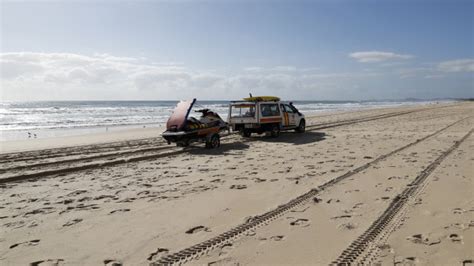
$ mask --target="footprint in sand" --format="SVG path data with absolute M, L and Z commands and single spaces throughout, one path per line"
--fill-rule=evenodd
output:
M 149 261 L 154 261 L 158 259 L 158 258 L 168 254 L 169 252 L 169 250 L 164 248 L 158 248 L 157 250 L 149 255 L 147 259 Z
M 74 219 L 70 221 L 69 221 L 62 226 L 64 227 L 71 226 L 76 224 L 84 220 L 80 218 L 75 218 L 77 219 Z
M 112 214 L 118 212 L 127 212 L 131 210 L 129 209 L 116 209 L 118 210 L 114 210 L 109 213 L 110 214 Z
M 296 209 L 291 210 L 291 212 L 305 212 L 308 208 L 309 210 L 309 206 L 305 206 L 307 207 L 304 207 Z
M 189 229 L 184 233 L 189 234 L 193 234 L 201 231 L 210 232 L 210 229 L 204 226 L 197 226 L 195 227 L 194 227 L 190 229 Z
M 65 205 L 73 203 L 75 200 L 73 199 L 68 199 L 66 200 L 61 201 L 54 203 L 57 204 L 63 204 Z
M 38 239 L 34 240 L 32 240 L 19 243 L 14 244 L 9 247 L 11 249 L 12 249 L 18 246 L 23 245 L 30 246 L 34 246 L 39 245 L 37 244 L 41 241 Z
M 231 243 L 227 243 L 225 244 L 220 248 L 219 252 L 219 256 L 222 256 L 228 254 L 233 247 L 233 245 Z
M 440 239 L 435 237 L 431 237 L 431 238 L 422 234 L 416 234 L 406 238 L 409 240 L 414 243 L 418 244 L 422 244 L 429 245 L 429 246 L 438 244 L 442 241 Z
M 328 204 L 330 204 L 333 200 L 334 199 L 330 199 L 325 202 Z M 339 199 L 335 199 L 335 202 L 338 203 L 341 201 Z
M 77 200 L 79 202 L 83 202 L 92 200 L 92 197 L 84 197 Z
M 126 198 L 122 200 L 116 202 L 121 203 L 129 203 L 134 201 L 135 200 L 137 199 L 133 197 L 129 197 L 131 198 Z
M 26 217 L 33 215 L 40 214 L 47 214 L 51 213 L 55 211 L 53 207 L 44 207 L 42 208 L 36 209 L 25 213 L 23 216 Z
M 244 233 L 245 236 L 250 236 L 248 237 L 252 236 L 255 236 L 256 235 L 256 231 L 254 230 L 250 230 Z
M 453 223 L 443 227 L 445 228 L 443 229 L 450 229 L 452 228 L 459 229 L 463 230 L 469 227 L 470 227 L 474 226 L 474 221 L 471 221 L 471 224 L 457 223 Z
M 107 259 L 103 261 L 104 263 L 104 265 L 109 266 L 122 266 L 123 264 L 119 261 L 111 259 Z
M 231 184 L 230 189 L 235 189 L 242 190 L 240 189 L 245 189 L 248 187 L 245 185 L 232 185 Z
M 284 240 L 284 236 L 282 235 L 277 235 L 270 237 L 271 240 L 276 241 L 280 241 Z
M 451 234 L 450 233 L 449 238 L 452 242 L 458 243 L 462 243 L 462 236 L 461 236 L 457 234 Z
M 143 191 L 142 191 L 136 194 L 139 196 L 144 195 L 145 196 L 151 193 L 150 192 L 149 190 L 145 190 Z
M 353 216 L 351 215 L 342 215 L 338 216 L 335 216 L 330 219 L 339 219 L 346 218 L 350 218 Z
M 300 218 L 295 220 L 291 222 L 290 221 L 290 225 L 295 226 L 306 227 L 310 225 L 310 223 L 308 219 L 302 218 Z
M 318 203 L 322 201 L 322 199 L 317 197 L 314 197 L 313 200 L 314 203 Z
M 463 266 L 465 266 L 469 265 L 474 264 L 474 260 L 470 259 L 466 259 L 468 260 L 463 260 L 462 263 Z
M 74 191 L 66 195 L 66 197 L 70 197 L 79 195 L 87 192 L 87 190 L 78 190 Z
M 43 260 L 32 262 L 31 261 L 30 266 L 39 266 L 43 265 L 54 266 L 65 265 L 64 260 L 65 259 L 45 259 L 47 260 Z
M 347 230 L 352 230 L 358 227 L 354 224 L 349 222 L 350 223 L 344 223 L 339 226 L 341 228 Z
M 95 196 L 94 200 L 98 200 L 107 199 L 117 200 L 118 198 L 117 196 L 113 195 L 101 195 L 96 197 Z
M 416 265 L 420 262 L 419 261 L 416 257 L 408 257 L 404 258 L 400 261 L 396 261 L 395 264 L 396 265 Z

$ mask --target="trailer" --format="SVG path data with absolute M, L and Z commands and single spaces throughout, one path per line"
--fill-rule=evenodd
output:
M 166 131 L 162 133 L 162 137 L 166 140 L 168 144 L 174 143 L 178 146 L 183 147 L 189 146 L 193 142 L 201 142 L 205 143 L 206 148 L 216 148 L 220 146 L 220 134 L 224 131 L 229 130 L 228 125 L 218 114 L 208 109 L 202 109 L 194 111 L 201 114 L 199 118 L 189 117 L 192 108 L 196 101 L 196 99 L 191 99 L 193 100 L 182 101 L 178 103 L 169 119 L 168 120 L 166 126 Z

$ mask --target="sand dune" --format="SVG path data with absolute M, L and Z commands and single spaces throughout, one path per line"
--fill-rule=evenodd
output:
M 1 155 L 0 190 L 0 265 L 12 265 L 33 263 L 98 265 L 107 264 L 144 265 L 159 261 L 169 255 L 213 238 L 240 225 L 249 225 L 248 229 L 206 249 L 185 262 L 192 264 L 328 264 L 337 259 L 350 243 L 360 237 L 422 171 L 471 130 L 474 119 L 474 106 L 471 102 L 453 104 L 369 110 L 359 112 L 330 114 L 309 118 L 310 124 L 338 122 L 390 114 L 396 115 L 327 128 L 310 130 L 303 134 L 285 133 L 278 139 L 257 136 L 247 140 L 235 135 L 224 138 L 220 149 L 208 150 L 199 145 L 186 149 L 165 146 L 161 139 L 148 138 L 152 133 L 136 134 L 142 140 L 133 140 L 128 135 L 114 144 L 99 144 L 94 140 L 79 142 L 84 146 L 40 145 L 41 149 Z M 387 263 L 461 264 L 473 259 L 473 173 L 472 135 L 441 162 L 427 178 L 422 188 L 407 204 L 394 229 L 381 231 L 386 237 L 377 242 L 375 260 Z M 337 180 L 310 197 L 264 221 L 261 216 L 331 180 Z M 18 177 L 17 182 L 6 180 L 11 177 Z M 25 144 L 22 150 L 33 149 Z

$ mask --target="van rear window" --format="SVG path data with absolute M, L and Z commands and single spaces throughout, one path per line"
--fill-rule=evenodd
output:
M 255 117 L 255 105 L 247 104 L 245 105 L 235 105 L 231 106 L 231 116 L 232 118 L 247 117 Z
M 261 107 L 261 111 L 262 117 L 276 116 L 280 116 L 280 111 L 278 107 L 278 104 L 261 104 L 260 107 Z

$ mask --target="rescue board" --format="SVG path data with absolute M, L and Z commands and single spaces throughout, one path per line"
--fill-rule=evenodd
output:
M 280 101 L 280 99 L 279 97 L 271 96 L 255 96 L 251 97 L 243 98 L 244 101 L 256 101 L 254 102 L 263 101 Z

